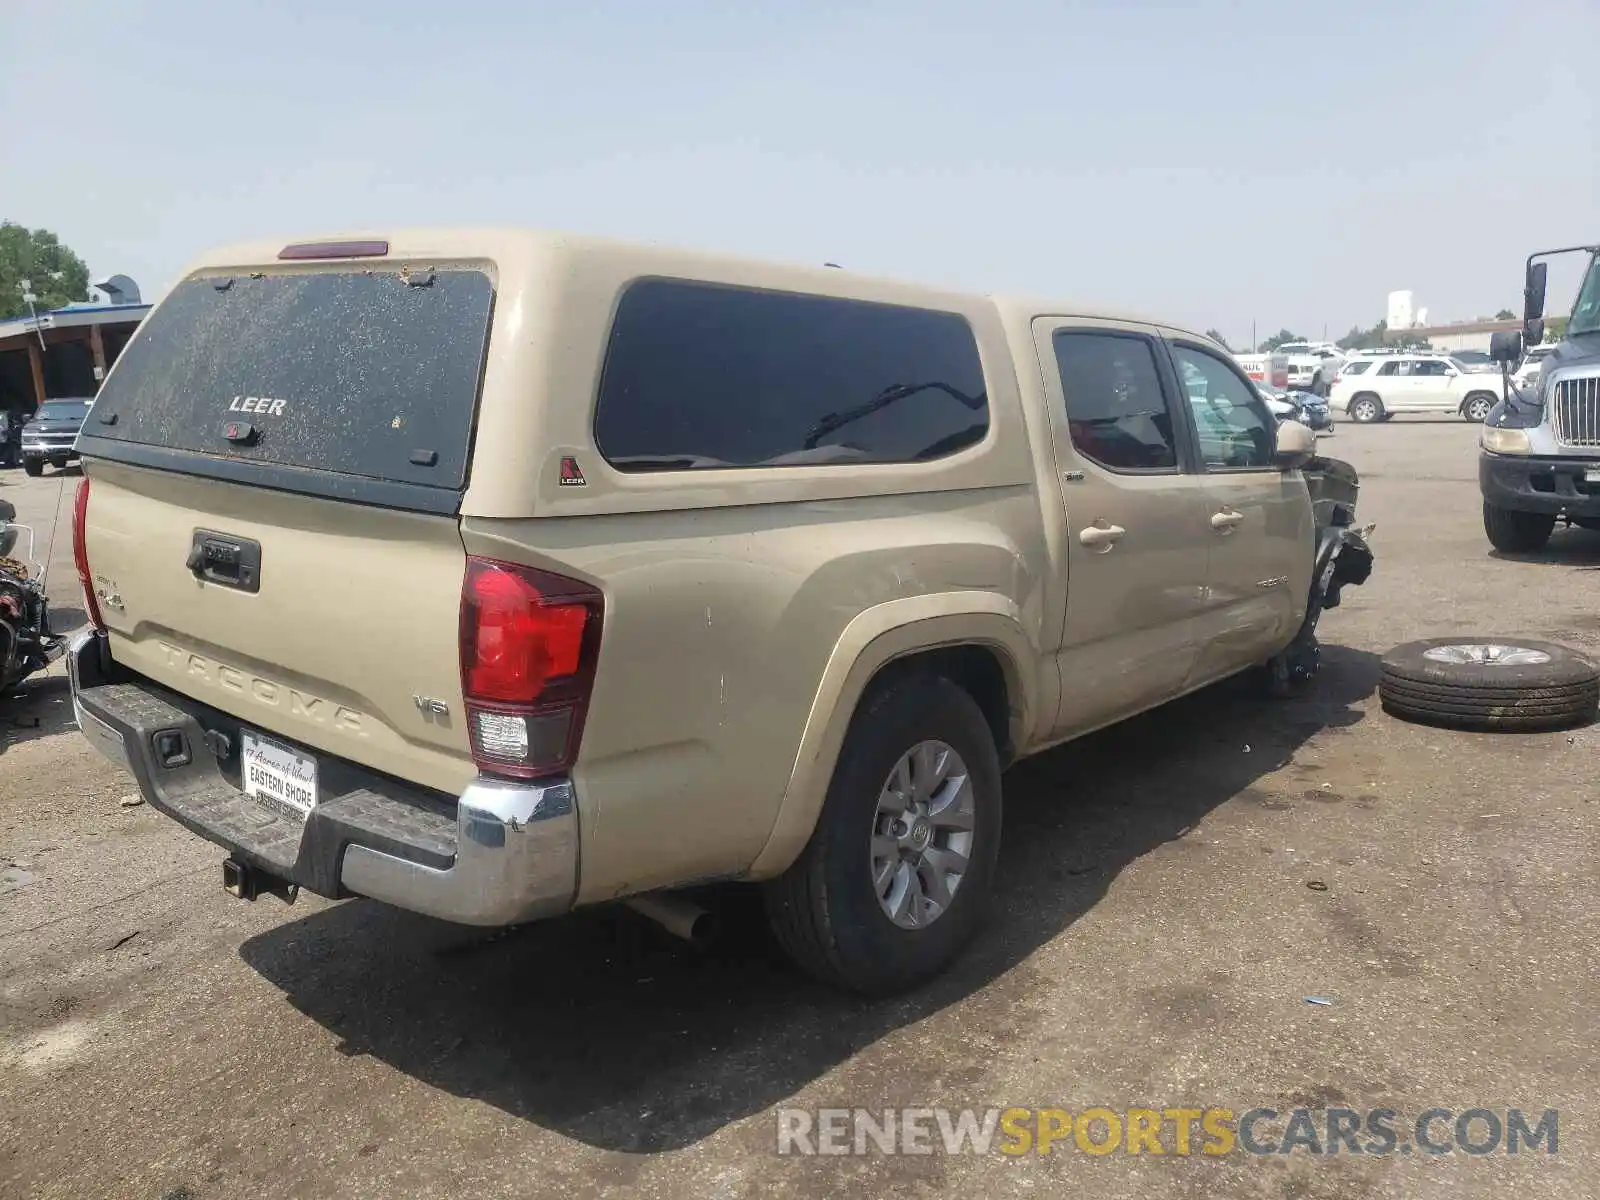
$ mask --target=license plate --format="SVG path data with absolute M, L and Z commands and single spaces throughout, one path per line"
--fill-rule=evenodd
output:
M 1585 469 L 1585 481 L 1591 483 L 1600 482 L 1600 467 L 1590 467 Z
M 318 801 L 317 765 L 315 760 L 246 730 L 242 731 L 241 770 L 244 791 L 264 808 L 285 819 L 303 824 Z

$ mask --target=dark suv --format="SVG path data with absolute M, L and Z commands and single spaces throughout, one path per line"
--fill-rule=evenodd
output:
M 41 476 L 46 460 L 59 469 L 78 457 L 75 447 L 77 436 L 93 402 L 87 398 L 48 399 L 24 426 L 22 432 L 22 456 L 24 469 L 29 476 Z

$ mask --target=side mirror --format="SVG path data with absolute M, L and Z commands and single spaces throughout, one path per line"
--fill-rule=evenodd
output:
M 1503 331 L 1492 333 L 1489 353 L 1492 361 L 1497 363 L 1514 364 L 1521 358 L 1523 341 L 1521 334 L 1515 331 Z
M 1531 346 L 1543 341 L 1544 326 L 1542 319 L 1546 297 L 1547 263 L 1540 262 L 1531 264 L 1527 268 L 1524 293 L 1524 310 L 1523 331 L 1524 341 Z
M 1285 421 L 1277 426 L 1274 462 L 1279 470 L 1286 472 L 1300 468 L 1316 454 L 1316 436 L 1309 427 L 1297 421 Z
M 1546 293 L 1547 273 L 1548 265 L 1543 262 L 1529 264 L 1526 273 L 1524 295 L 1524 322 L 1530 322 L 1543 316 Z

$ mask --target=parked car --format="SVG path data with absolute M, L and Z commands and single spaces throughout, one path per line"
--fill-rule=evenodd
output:
M 1257 382 L 1256 389 L 1268 409 L 1279 422 L 1299 419 L 1300 411 L 1297 405 L 1290 401 L 1286 393 Z
M 15 467 L 20 461 L 21 434 L 23 419 L 17 414 L 7 409 L 0 409 L 0 467 Z
M 1537 383 L 1541 367 L 1557 348 L 1557 343 L 1540 343 L 1526 349 L 1515 371 L 1513 381 L 1519 389 L 1533 389 Z
M 1278 420 L 1296 420 L 1318 431 L 1332 429 L 1331 413 L 1325 399 L 1312 393 L 1301 391 L 1282 391 L 1257 382 L 1257 390 Z
M 682 931 L 698 911 L 681 889 L 719 879 L 757 882 L 779 942 L 819 978 L 871 993 L 927 979 L 973 938 L 995 884 L 1005 765 L 1229 676 L 1260 668 L 1276 693 L 1316 672 L 1316 621 L 1372 564 L 1353 516 L 1359 480 L 1349 465 L 1314 457 L 1314 436 L 1296 421 L 1278 426 L 1232 359 L 1206 337 L 1111 315 L 673 250 L 540 234 L 421 231 L 374 241 L 232 246 L 191 267 L 143 323 L 111 371 L 80 443 L 86 471 L 74 504 L 74 547 L 89 623 L 68 652 L 73 699 L 85 737 L 132 772 L 150 805 L 227 850 L 223 883 L 234 895 L 360 895 L 467 925 L 511 925 L 621 898 Z
M 1285 355 L 1288 365 L 1286 386 L 1291 389 L 1307 391 L 1320 396 L 1327 395 L 1345 357 L 1342 351 L 1330 343 L 1286 343 L 1278 348 L 1277 353 Z
M 1398 413 L 1453 413 L 1480 424 L 1504 395 L 1504 384 L 1498 375 L 1467 372 L 1454 365 L 1446 355 L 1435 353 L 1384 356 L 1347 361 L 1329 399 L 1333 409 L 1346 413 L 1356 423 L 1384 422 Z
M 1499 368 L 1486 352 L 1474 350 L 1460 350 L 1447 352 L 1450 360 L 1463 371 L 1471 373 L 1498 372 Z
M 21 452 L 24 469 L 29 476 L 41 476 L 46 462 L 60 469 L 78 458 L 75 443 L 81 428 L 94 402 L 92 398 L 64 398 L 45 401 L 23 427 Z

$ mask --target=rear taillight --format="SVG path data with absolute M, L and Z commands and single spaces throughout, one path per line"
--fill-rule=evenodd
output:
M 581 581 L 515 564 L 474 557 L 468 558 L 460 611 L 461 678 L 473 755 L 480 771 L 529 779 L 568 771 L 576 758 L 595 675 L 603 613 L 601 592 Z
M 84 596 L 85 611 L 90 625 L 97 630 L 103 631 L 104 627 L 89 567 L 86 546 L 86 522 L 91 483 L 87 476 L 80 480 L 76 490 L 73 513 L 72 529 L 74 561 Z

